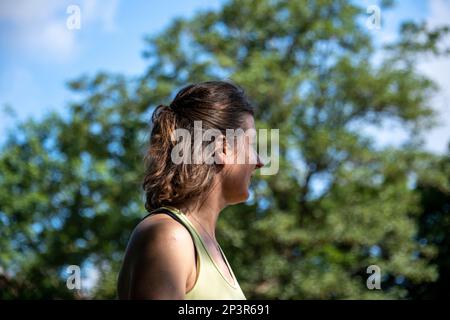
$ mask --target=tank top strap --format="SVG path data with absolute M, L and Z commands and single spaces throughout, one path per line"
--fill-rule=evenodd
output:
M 203 254 L 202 241 L 199 234 L 191 224 L 189 220 L 177 209 L 172 207 L 167 206 L 163 206 L 153 210 L 144 216 L 142 219 L 143 220 L 149 216 L 155 214 L 166 214 L 170 216 L 175 220 L 182 224 L 188 231 L 194 243 L 196 250 L 196 254 L 202 252 Z
M 177 215 L 171 210 L 166 207 L 161 207 L 156 209 L 155 209 L 146 214 L 141 220 L 141 221 L 145 219 L 149 216 L 155 214 L 163 213 L 167 214 L 182 224 L 185 225 Z

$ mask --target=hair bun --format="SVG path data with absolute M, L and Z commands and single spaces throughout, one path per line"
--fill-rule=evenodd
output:
M 168 104 L 170 105 L 162 105 L 164 106 L 164 110 L 166 110 L 174 114 L 176 113 L 175 109 L 173 108 L 172 104 Z
M 170 113 L 174 113 L 174 111 L 169 105 L 163 104 L 161 104 L 157 106 L 154 112 L 154 116 L 153 119 L 155 120 L 165 114 Z

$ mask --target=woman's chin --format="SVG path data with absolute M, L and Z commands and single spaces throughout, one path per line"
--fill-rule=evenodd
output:
M 234 199 L 235 200 L 230 203 L 232 204 L 236 204 L 241 203 L 247 201 L 249 197 L 249 193 L 248 189 L 245 189 L 242 193 L 238 194 L 240 195 Z
M 244 202 L 248 200 L 249 196 L 249 191 L 247 187 L 245 190 L 245 191 L 242 196 L 242 200 L 239 202 Z

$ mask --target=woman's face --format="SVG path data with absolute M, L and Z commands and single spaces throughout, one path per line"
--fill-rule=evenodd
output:
M 246 201 L 249 195 L 248 189 L 251 181 L 251 177 L 255 169 L 257 169 L 263 166 L 257 153 L 256 146 L 256 133 L 254 119 L 252 115 L 246 113 L 244 121 L 244 126 L 241 131 L 245 134 L 234 139 L 234 148 L 227 144 L 226 153 L 226 157 L 224 165 L 224 170 L 221 171 L 222 175 L 222 185 L 225 198 L 228 204 L 234 204 Z

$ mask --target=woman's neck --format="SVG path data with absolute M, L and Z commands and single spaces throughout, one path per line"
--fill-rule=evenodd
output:
M 215 233 L 218 218 L 221 211 L 225 208 L 226 204 L 223 194 L 219 189 L 216 184 L 211 190 L 203 201 L 195 206 L 191 210 L 187 209 L 185 212 L 187 217 L 193 216 L 193 220 L 198 224 L 201 224 L 201 228 L 205 229 L 209 236 L 211 236 L 216 242 Z

